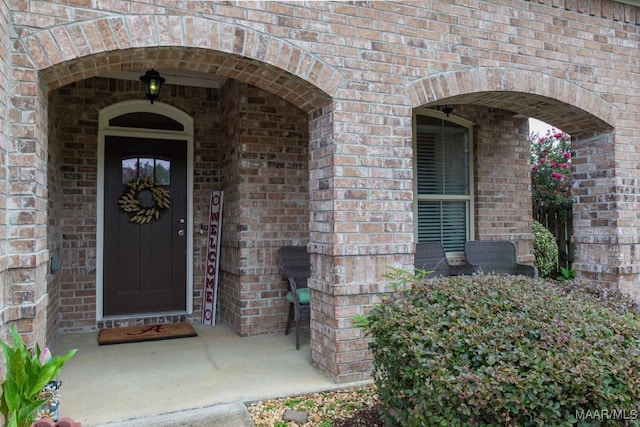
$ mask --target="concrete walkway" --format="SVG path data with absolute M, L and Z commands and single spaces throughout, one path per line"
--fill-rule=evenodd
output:
M 254 426 L 245 407 L 246 402 L 361 385 L 367 383 L 336 384 L 311 366 L 309 340 L 303 333 L 301 351 L 295 351 L 295 336 L 277 335 L 241 338 L 225 326 L 210 327 L 194 324 L 199 337 L 150 342 L 97 346 L 97 333 L 68 334 L 60 335 L 53 347 L 54 354 L 59 355 L 72 348 L 77 348 L 78 352 L 64 367 L 60 375 L 62 381 L 60 415 L 70 417 L 81 422 L 83 427 L 100 426 L 118 427 L 153 426 L 202 426 L 233 427 Z

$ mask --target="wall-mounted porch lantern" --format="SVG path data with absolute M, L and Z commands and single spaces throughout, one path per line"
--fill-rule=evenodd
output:
M 454 106 L 452 105 L 445 105 L 442 109 L 441 111 L 446 114 L 447 117 L 449 117 L 452 112 L 454 108 Z
M 144 82 L 146 86 L 146 96 L 150 101 L 152 105 L 155 99 L 156 100 L 159 94 L 160 89 L 165 80 L 159 73 L 153 69 L 147 71 L 143 76 L 140 76 L 140 80 Z

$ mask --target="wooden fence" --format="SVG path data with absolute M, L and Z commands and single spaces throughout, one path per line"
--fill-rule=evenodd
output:
M 573 247 L 571 243 L 573 224 L 571 212 L 546 211 L 542 210 L 536 210 L 533 217 L 554 235 L 558 244 L 559 254 L 559 258 L 558 262 L 560 267 L 571 268 L 573 263 Z

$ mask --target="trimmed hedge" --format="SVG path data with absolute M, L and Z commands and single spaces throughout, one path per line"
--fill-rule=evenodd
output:
M 482 275 L 436 279 L 406 286 L 375 307 L 360 323 L 373 338 L 370 345 L 374 358 L 374 377 L 381 401 L 386 408 L 383 417 L 391 424 L 405 427 L 439 425 L 503 425 L 526 426 L 561 425 L 619 425 L 620 417 L 637 418 L 640 400 L 640 316 L 636 305 L 620 293 L 573 283 L 546 283 L 519 276 L 503 277 Z M 406 276 L 396 283 L 406 284 Z M 637 425 L 637 420 L 630 420 L 630 425 Z

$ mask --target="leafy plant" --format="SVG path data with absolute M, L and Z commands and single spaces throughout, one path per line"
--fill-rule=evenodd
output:
M 12 325 L 11 330 L 13 345 L 11 346 L 4 342 L 0 342 L 5 356 L 6 364 L 6 373 L 2 388 L 2 395 L 0 399 L 0 412 L 4 417 L 6 427 L 27 427 L 32 424 L 37 411 L 47 400 L 40 400 L 40 393 L 45 385 L 56 377 L 66 361 L 74 355 L 77 350 L 72 350 L 62 356 L 55 357 L 42 361 L 42 349 L 36 344 L 35 353 L 30 352 L 16 328 Z
M 572 269 L 567 268 L 563 267 L 560 267 L 559 275 L 557 276 L 556 280 L 562 281 L 566 281 L 573 280 L 575 277 L 575 271 Z
M 551 277 L 552 272 L 556 269 L 558 262 L 558 245 L 553 234 L 540 223 L 537 221 L 533 221 L 533 231 L 534 237 L 533 246 L 535 258 L 535 264 L 539 271 L 539 275 L 543 278 Z
M 435 425 L 510 425 L 527 426 L 550 425 L 616 425 L 620 420 L 604 419 L 578 420 L 579 414 L 604 409 L 636 413 L 640 399 L 640 314 L 637 304 L 619 292 L 571 282 L 546 283 L 523 277 L 483 275 L 444 278 L 428 281 L 418 281 L 389 297 L 361 319 L 372 338 L 370 345 L 374 358 L 374 378 L 387 422 L 393 425 L 412 426 Z

